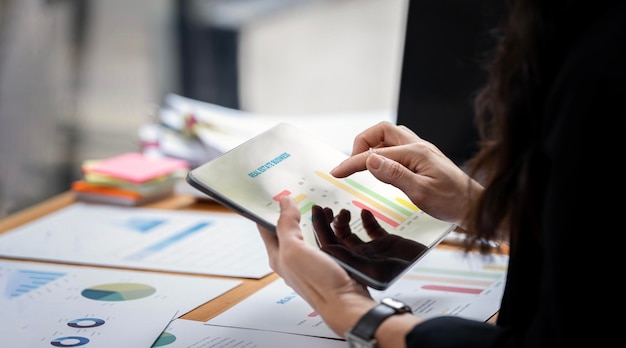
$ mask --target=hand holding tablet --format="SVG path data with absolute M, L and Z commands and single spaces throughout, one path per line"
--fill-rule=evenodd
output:
M 227 207 L 274 232 L 280 212 L 278 201 L 282 195 L 290 195 L 298 206 L 302 215 L 300 226 L 306 241 L 328 253 L 357 280 L 375 289 L 384 290 L 394 282 L 446 236 L 456 226 L 429 216 L 412 203 L 400 189 L 382 182 L 366 171 L 355 173 L 345 178 L 336 178 L 328 173 L 348 155 L 326 144 L 300 129 L 285 123 L 280 123 L 218 157 L 190 171 L 186 180 L 193 186 Z M 313 226 L 311 214 L 329 214 L 325 226 Z M 333 212 L 338 213 L 340 225 L 333 224 Z

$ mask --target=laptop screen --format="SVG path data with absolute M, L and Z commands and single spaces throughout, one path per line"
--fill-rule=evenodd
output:
M 481 59 L 485 56 L 486 50 L 492 46 L 493 40 L 489 31 L 495 26 L 503 5 L 501 1 L 489 0 L 416 0 L 409 1 L 406 19 L 406 29 L 397 108 L 397 124 L 405 124 L 421 137 L 433 143 L 458 165 L 469 159 L 476 150 L 477 133 L 474 123 L 473 101 L 478 89 L 486 81 L 486 73 L 481 66 Z

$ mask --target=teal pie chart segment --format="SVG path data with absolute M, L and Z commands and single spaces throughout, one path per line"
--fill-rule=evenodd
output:
M 135 283 L 110 283 L 90 287 L 82 291 L 81 295 L 86 298 L 94 300 L 112 302 L 133 300 L 147 297 L 155 293 L 156 289 L 153 287 L 145 284 Z
M 159 337 L 152 346 L 151 348 L 162 347 L 170 344 L 176 341 L 176 336 L 166 332 L 163 332 Z

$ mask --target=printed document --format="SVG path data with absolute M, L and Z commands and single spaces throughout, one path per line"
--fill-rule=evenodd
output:
M 119 207 L 78 202 L 0 235 L 0 256 L 24 259 L 31 259 L 106 266 L 249 278 L 261 278 L 271 273 L 265 249 L 256 226 L 253 222 L 236 214 L 223 213 Z
M 103 347 L 150 347 L 174 318 L 192 310 L 241 284 L 239 280 L 215 279 L 205 277 L 159 274 L 155 273 L 19 261 L 0 260 L 0 333 L 4 347 L 19 348 L 44 347 L 73 347 L 84 346 L 92 348 Z
M 438 316 L 449 315 L 482 321 L 486 321 L 498 311 L 504 289 L 508 259 L 507 255 L 490 255 L 485 257 L 475 253 L 467 254 L 461 251 L 436 248 L 427 255 L 403 277 L 385 291 L 369 290 L 374 298 L 392 297 L 407 303 L 416 315 L 426 319 Z M 208 321 L 207 325 L 214 325 L 255 329 L 331 338 L 340 338 L 324 322 L 320 316 L 298 295 L 284 283 L 282 279 L 278 279 L 225 312 Z
M 161 335 L 155 343 L 154 347 L 179 348 L 209 348 L 213 347 L 228 348 L 240 348 L 244 347 L 265 348 L 290 347 L 307 348 L 345 348 L 347 343 L 343 340 L 290 334 L 277 332 L 205 325 L 201 322 L 181 319 L 175 319 Z

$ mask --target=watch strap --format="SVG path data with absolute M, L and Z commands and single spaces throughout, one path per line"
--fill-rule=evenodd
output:
M 373 338 L 377 329 L 384 320 L 393 315 L 397 313 L 397 310 L 387 305 L 380 303 L 371 309 L 362 317 L 360 319 L 351 331 L 351 334 L 355 335 L 363 339 L 370 340 Z
M 383 298 L 381 302 L 367 312 L 359 320 L 354 327 L 345 334 L 347 342 L 351 348 L 372 348 L 377 347 L 377 341 L 374 337 L 378 328 L 384 320 L 396 314 L 407 313 L 411 313 L 412 311 L 410 307 L 404 303 L 391 298 Z

